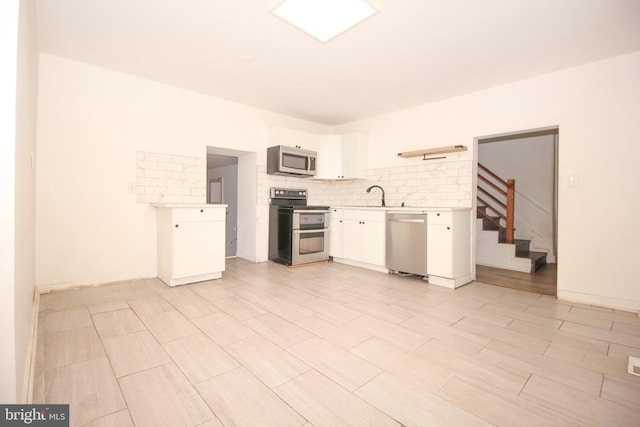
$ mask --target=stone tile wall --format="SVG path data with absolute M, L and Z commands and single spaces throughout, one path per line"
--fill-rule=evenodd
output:
M 135 195 L 138 203 L 206 203 L 206 159 L 186 156 L 146 152 L 136 152 L 136 180 Z
M 258 204 L 268 204 L 269 187 L 300 188 L 309 189 L 309 204 L 320 205 L 332 205 L 381 206 L 381 193 L 379 189 L 373 189 L 369 194 L 365 190 L 372 185 L 379 185 L 385 189 L 386 206 L 400 206 L 403 201 L 407 207 L 472 207 L 472 160 L 459 160 L 451 161 L 444 160 L 415 165 L 374 169 L 370 169 L 366 180 L 335 182 L 316 181 L 306 178 L 267 175 L 265 166 L 258 166 Z
M 308 189 L 309 195 L 308 204 L 319 205 L 334 205 L 380 206 L 381 201 L 381 193 L 379 189 L 373 189 L 369 194 L 365 190 L 372 185 L 379 185 L 385 189 L 386 206 L 400 206 L 403 201 L 407 207 L 423 206 L 436 207 L 472 207 L 472 160 L 459 160 L 449 161 L 445 160 L 415 165 L 373 169 L 369 169 L 367 180 L 342 181 L 338 182 L 318 181 L 308 178 L 268 175 L 264 165 L 257 166 L 257 205 L 269 205 L 269 188 L 275 187 Z M 206 159 L 193 157 L 147 152 L 137 152 L 136 172 L 137 176 L 135 193 L 139 203 L 206 203 Z

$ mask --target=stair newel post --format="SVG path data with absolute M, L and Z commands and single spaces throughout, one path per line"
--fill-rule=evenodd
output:
M 506 243 L 513 243 L 514 225 L 514 212 L 515 190 L 515 179 L 507 179 L 506 216 Z

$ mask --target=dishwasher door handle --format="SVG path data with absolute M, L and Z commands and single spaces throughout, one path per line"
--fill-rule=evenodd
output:
M 405 223 L 423 223 L 426 221 L 423 219 L 396 219 L 394 218 L 389 220 L 390 222 Z

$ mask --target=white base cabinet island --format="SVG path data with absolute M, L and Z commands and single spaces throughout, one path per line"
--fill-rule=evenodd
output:
M 226 205 L 198 204 L 152 204 L 157 210 L 157 237 L 158 277 L 169 286 L 174 286 L 220 278 L 225 268 L 225 237 Z

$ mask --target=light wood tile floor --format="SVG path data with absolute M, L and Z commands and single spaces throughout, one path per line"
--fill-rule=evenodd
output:
M 547 264 L 535 273 L 526 273 L 485 266 L 476 265 L 476 277 L 478 281 L 495 285 L 556 296 L 557 292 L 557 264 Z
M 393 276 L 334 263 L 292 269 L 273 263 L 254 264 L 240 259 L 229 259 L 222 279 L 170 288 L 156 278 L 42 294 L 32 403 L 69 403 L 72 426 L 242 426 L 551 426 L 640 426 L 640 377 L 627 374 L 628 355 L 640 357 L 640 319 L 637 314 L 559 301 L 553 296 L 476 282 L 454 290 L 434 286 L 416 278 Z

